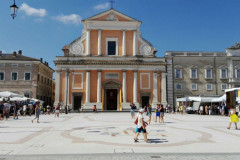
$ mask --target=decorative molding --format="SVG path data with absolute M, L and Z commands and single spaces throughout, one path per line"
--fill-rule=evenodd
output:
M 83 72 L 76 72 L 78 73 L 74 72 L 72 80 L 72 89 L 83 89 L 83 77 L 84 79 L 83 75 L 84 77 Z M 82 76 L 81 79 L 82 79 L 81 83 L 81 87 L 74 87 L 75 83 L 74 84 L 75 80 L 75 75 L 81 75 Z
M 111 56 L 118 56 L 118 38 L 106 38 L 106 55 Z M 114 55 L 109 55 L 108 52 L 108 41 L 115 41 L 116 43 L 116 54 Z
M 150 89 L 151 87 L 150 82 L 151 78 L 150 73 L 140 73 L 140 89 Z M 143 88 L 142 83 L 143 82 L 142 79 L 142 75 L 148 75 L 148 87 L 147 88 Z
M 214 67 L 212 66 L 208 64 L 209 65 L 207 65 L 203 68 L 208 69 L 212 69 Z
M 116 17 L 114 12 L 110 12 L 107 18 L 106 19 L 106 20 L 111 21 L 118 21 L 118 18 Z
M 152 50 L 151 46 L 145 43 L 144 45 L 143 43 L 140 47 L 140 53 L 143 55 L 152 55 L 153 51 L 152 53 Z
M 174 68 L 177 69 L 181 69 L 184 68 L 180 65 L 175 65 Z
M 70 53 L 74 55 L 86 55 L 82 52 L 84 52 L 84 47 L 82 43 L 84 39 L 85 41 L 86 37 L 86 34 L 83 34 L 81 37 L 74 41 L 70 44 L 69 49 Z

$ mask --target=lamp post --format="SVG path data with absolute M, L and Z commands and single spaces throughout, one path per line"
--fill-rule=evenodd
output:
M 66 70 L 67 80 L 66 78 L 67 82 L 67 84 L 66 88 L 67 86 L 66 91 L 66 103 L 65 110 L 65 114 L 68 114 L 68 85 L 69 81 L 68 83 L 69 79 L 69 68 L 67 68 Z
M 14 4 L 10 6 L 12 12 L 11 17 L 12 15 L 13 19 L 16 17 L 16 12 L 17 14 L 18 7 L 15 3 L 15 0 L 14 0 Z

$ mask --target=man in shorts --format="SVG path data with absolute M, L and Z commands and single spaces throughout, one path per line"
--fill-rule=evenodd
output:
M 140 109 L 139 112 L 137 119 L 138 118 L 137 128 L 138 127 L 134 140 L 134 142 L 138 142 L 138 136 L 142 130 L 143 133 L 144 140 L 146 143 L 150 143 L 149 142 L 147 138 L 146 126 L 148 124 L 145 122 L 143 117 L 144 109 Z

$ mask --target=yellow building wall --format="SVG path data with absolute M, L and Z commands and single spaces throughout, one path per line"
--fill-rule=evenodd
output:
M 133 31 L 126 31 L 126 55 L 129 56 L 133 56 Z
M 96 30 L 91 30 L 90 33 L 90 51 L 92 55 L 98 55 L 98 31 Z
M 64 98 L 65 94 L 65 71 L 62 71 L 60 77 L 60 95 L 59 100 L 60 102 L 64 102 L 65 96 Z
M 98 75 L 98 71 L 94 70 L 90 72 L 90 102 L 97 102 L 97 83 Z
M 127 102 L 133 102 L 133 71 L 126 71 L 126 84 L 127 88 L 126 86 L 127 90 Z

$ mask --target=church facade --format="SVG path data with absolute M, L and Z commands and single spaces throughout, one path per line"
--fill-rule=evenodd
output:
M 140 27 L 141 21 L 136 20 L 113 9 L 104 12 L 86 19 L 82 20 L 83 26 L 82 35 L 71 43 L 63 47 L 64 56 L 57 56 L 55 61 L 56 69 L 55 104 L 60 103 L 64 106 L 68 106 L 71 110 L 77 110 L 83 107 L 86 109 L 92 109 L 93 105 L 96 105 L 98 110 L 115 110 L 120 111 L 130 109 L 130 103 L 133 102 L 138 108 L 150 103 L 154 108 L 157 103 L 167 104 L 166 89 L 166 65 L 165 58 L 158 58 L 155 56 L 156 50 L 148 41 L 141 37 Z

